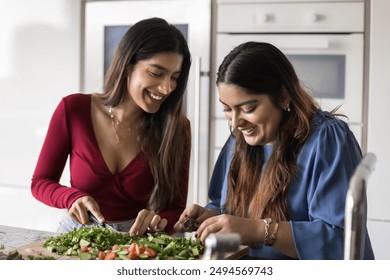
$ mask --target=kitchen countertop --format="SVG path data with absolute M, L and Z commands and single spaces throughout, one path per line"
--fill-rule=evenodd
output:
M 58 233 L 54 232 L 41 231 L 37 230 L 15 227 L 0 225 L 0 255 L 4 252 L 6 253 L 12 251 L 12 249 L 16 248 L 36 242 L 47 238 L 53 236 L 58 235 Z M 227 259 L 240 259 L 248 255 L 248 247 L 244 246 L 240 246 L 239 250 L 232 252 L 228 253 L 225 257 Z
M 0 246 L 1 250 L 8 250 L 24 245 L 37 241 L 47 238 L 54 235 L 56 235 L 59 233 L 53 232 L 41 231 L 23 228 L 15 227 L 0 225 Z

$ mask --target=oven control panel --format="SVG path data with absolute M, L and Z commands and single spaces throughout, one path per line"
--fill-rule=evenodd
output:
M 300 2 L 298 3 L 222 3 L 218 5 L 217 28 L 217 32 L 222 33 L 246 33 L 255 32 L 274 33 L 281 32 L 285 33 L 294 32 L 317 33 L 322 32 L 349 33 L 364 32 L 364 2 L 343 2 L 321 3 L 304 3 Z

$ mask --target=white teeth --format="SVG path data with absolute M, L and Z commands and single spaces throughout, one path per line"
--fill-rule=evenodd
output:
M 242 132 L 248 133 L 251 133 L 252 132 L 254 128 L 252 127 L 253 128 L 241 129 Z
M 150 92 L 150 97 L 154 99 L 155 100 L 159 100 L 157 101 L 162 100 L 163 97 L 161 96 L 156 95 Z

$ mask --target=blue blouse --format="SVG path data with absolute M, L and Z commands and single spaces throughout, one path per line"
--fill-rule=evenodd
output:
M 312 122 L 312 132 L 301 150 L 297 160 L 298 164 L 298 174 L 288 188 L 287 199 L 289 215 L 293 236 L 299 259 L 343 259 L 345 199 L 349 184 L 349 180 L 362 158 L 361 150 L 353 134 L 346 123 L 333 117 L 327 112 L 318 110 Z M 210 202 L 205 208 L 221 209 L 221 213 L 226 200 L 227 188 L 227 176 L 235 145 L 234 137 L 229 137 L 222 150 L 216 162 L 210 183 L 209 194 Z M 262 244 L 257 244 L 250 248 L 250 256 L 268 259 L 290 259 L 273 248 Z M 374 259 L 374 255 L 368 233 L 366 233 L 364 259 Z M 272 146 L 263 146 L 267 161 L 272 151 Z

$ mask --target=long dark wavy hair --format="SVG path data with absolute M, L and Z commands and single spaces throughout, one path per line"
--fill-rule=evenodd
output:
M 190 127 L 188 119 L 182 113 L 183 96 L 185 92 L 191 64 L 191 58 L 187 42 L 184 36 L 177 28 L 161 18 L 149 18 L 138 22 L 130 27 L 120 42 L 111 65 L 106 73 L 103 93 L 100 97 L 104 105 L 116 107 L 128 93 L 127 83 L 128 75 L 138 61 L 149 59 L 157 54 L 166 52 L 171 53 L 177 53 L 183 56 L 182 66 L 175 90 L 170 94 L 162 104 L 158 112 L 152 114 L 144 112 L 141 122 L 137 128 L 137 137 L 138 147 L 146 157 L 155 181 L 155 187 L 150 199 L 149 208 L 156 211 L 160 211 L 178 197 L 184 195 L 180 188 L 183 183 L 183 169 L 187 163 L 182 163 L 190 149 Z
M 276 108 L 280 108 L 283 113 L 283 117 L 278 132 L 271 155 L 265 167 L 263 146 L 251 146 L 247 144 L 241 132 L 235 130 L 236 145 L 228 176 L 228 186 L 227 201 L 225 206 L 228 213 L 244 217 L 257 218 L 264 218 L 269 217 L 276 220 L 288 220 L 287 193 L 287 188 L 294 178 L 297 172 L 297 160 L 298 154 L 310 133 L 311 121 L 317 111 L 317 106 L 312 96 L 303 89 L 291 63 L 281 51 L 269 43 L 257 42 L 246 42 L 234 48 L 224 59 L 218 70 L 217 77 L 217 84 L 229 84 L 238 86 L 248 91 L 248 93 L 267 95 Z M 286 111 L 280 106 L 282 98 L 286 93 L 290 101 L 290 111 Z

